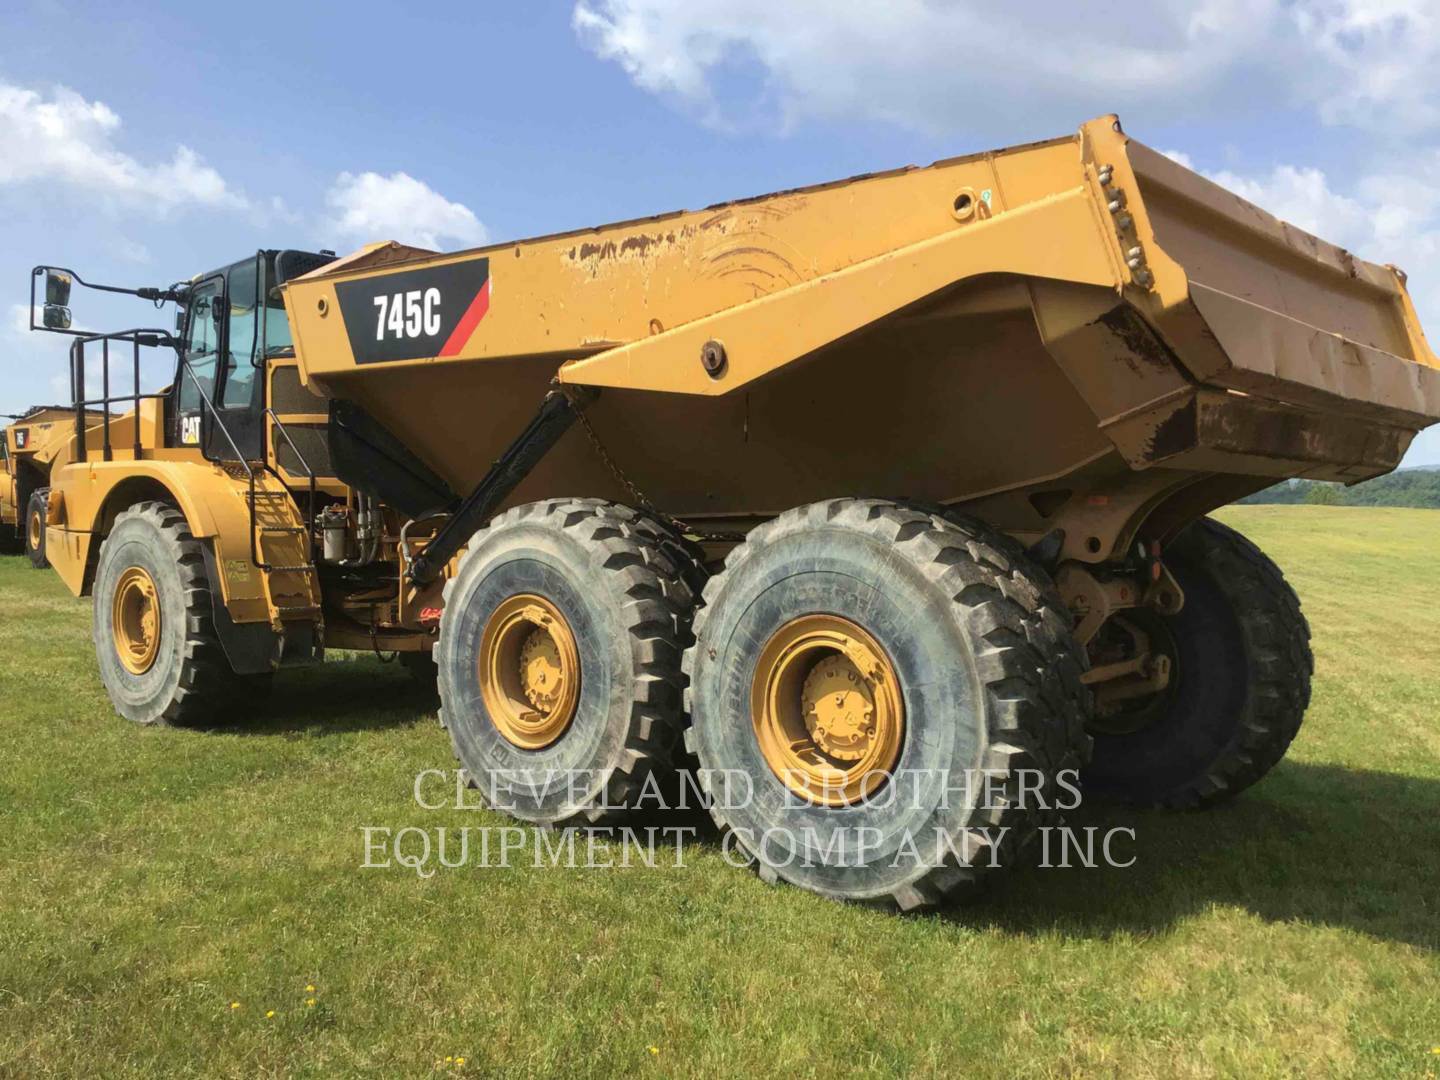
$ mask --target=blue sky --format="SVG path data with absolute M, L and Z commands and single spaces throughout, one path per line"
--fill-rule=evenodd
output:
M 1073 2 L 988 5 L 950 0 L 598 0 L 515 3 L 256 2 L 222 9 L 193 4 L 4 0 L 0 31 L 0 413 L 64 395 L 63 346 L 16 329 L 30 265 L 54 261 L 104 283 L 163 284 L 242 257 L 260 246 L 349 248 L 390 236 L 449 247 L 579 227 L 1064 133 L 1092 115 L 1119 111 L 1132 135 L 1185 159 L 1287 219 L 1370 257 L 1403 265 L 1433 338 L 1440 329 L 1440 0 L 1164 0 L 1111 19 Z M 82 324 L 112 326 L 156 318 L 141 307 L 85 298 L 76 307 Z M 1440 463 L 1440 430 L 1422 434 L 1406 463 Z

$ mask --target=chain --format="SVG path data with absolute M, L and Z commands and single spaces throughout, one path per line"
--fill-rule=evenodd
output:
M 706 531 L 679 519 L 661 510 L 623 471 L 604 446 L 586 414 L 586 402 L 580 399 L 569 385 L 561 383 L 557 386 L 570 403 L 580 425 L 599 459 L 636 504 L 656 517 L 679 535 L 688 535 L 701 540 L 733 542 L 744 541 L 744 534 Z
M 372 608 L 371 620 L 369 628 L 369 632 L 372 649 L 377 660 L 383 664 L 391 663 L 398 659 L 399 651 L 392 652 L 388 659 L 382 652 L 378 643 L 378 632 L 374 617 L 374 613 Z

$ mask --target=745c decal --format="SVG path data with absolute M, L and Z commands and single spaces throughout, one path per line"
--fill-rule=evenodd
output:
M 417 289 L 391 295 L 382 293 L 373 299 L 378 311 L 376 319 L 376 341 L 383 341 L 388 333 L 396 338 L 404 337 L 415 338 L 423 335 L 433 337 L 439 334 L 441 326 L 440 315 L 442 297 L 439 288 L 431 287 L 422 291 Z
M 365 364 L 459 355 L 490 308 L 489 259 L 481 257 L 455 263 L 337 284 L 337 299 L 356 363 Z

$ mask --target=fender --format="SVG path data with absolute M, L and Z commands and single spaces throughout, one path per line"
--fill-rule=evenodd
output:
M 160 498 L 177 506 L 185 517 L 192 534 L 213 551 L 217 579 L 213 583 L 234 623 L 269 622 L 269 610 L 261 572 L 251 561 L 249 509 L 246 498 L 249 482 L 207 462 L 194 461 L 191 452 L 177 451 L 192 460 L 90 461 L 65 465 L 53 472 L 50 487 L 61 492 L 63 520 L 51 523 L 46 532 L 52 564 L 75 596 L 89 595 L 99 546 L 119 513 L 138 502 Z

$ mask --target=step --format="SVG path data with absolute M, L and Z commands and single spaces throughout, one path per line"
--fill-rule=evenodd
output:
M 284 615 L 291 615 L 303 613 L 309 615 L 318 615 L 320 612 L 320 607 L 316 605 L 275 605 L 274 609 L 277 614 Z

